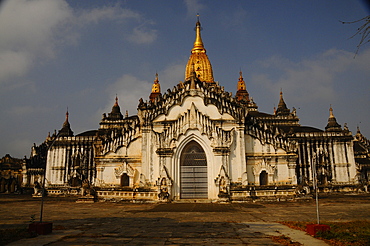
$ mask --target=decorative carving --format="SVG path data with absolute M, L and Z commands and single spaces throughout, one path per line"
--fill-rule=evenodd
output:
M 161 200 L 168 201 L 170 198 L 171 189 L 173 184 L 173 180 L 170 178 L 169 173 L 166 166 L 162 166 L 160 174 L 160 176 L 156 182 L 156 186 L 158 187 L 158 198 Z
M 179 83 L 172 91 L 168 90 L 164 95 L 153 102 L 145 102 L 141 99 L 138 107 L 140 111 L 146 111 L 144 112 L 139 112 L 143 125 L 146 126 L 151 125 L 152 121 L 158 116 L 162 114 L 167 115 L 170 108 L 175 105 L 181 105 L 185 97 L 193 95 L 197 95 L 203 98 L 205 105 L 212 104 L 216 106 L 219 110 L 220 114 L 227 113 L 234 117 L 239 122 L 244 122 L 244 118 L 246 114 L 246 108 L 236 102 L 229 92 L 224 91 L 222 87 L 216 84 L 209 84 L 196 79 L 195 82 L 197 90 L 189 90 L 190 80 L 183 83 Z
M 230 179 L 224 166 L 222 165 L 219 172 L 218 176 L 215 179 L 215 183 L 219 188 L 219 192 L 218 197 L 221 198 L 229 198 L 230 190 Z
M 164 122 L 165 128 L 161 133 L 155 132 L 156 140 L 160 147 L 157 151 L 158 154 L 163 154 L 167 156 L 173 155 L 172 154 L 170 149 L 173 147 L 173 140 L 177 140 L 179 136 L 184 134 L 190 129 L 198 129 L 200 133 L 208 136 L 212 143 L 212 146 L 215 150 L 217 152 L 221 151 L 223 153 L 227 152 L 233 140 L 233 135 L 234 129 L 228 130 L 229 131 L 224 130 L 208 117 L 200 112 L 193 103 L 191 108 L 177 119 L 176 121 Z
M 116 152 L 118 148 L 125 146 L 127 147 L 134 140 L 139 137 L 140 133 L 140 123 L 139 118 L 135 116 L 136 117 L 129 117 L 122 120 L 114 121 L 115 124 L 119 125 L 120 128 L 116 128 L 112 130 L 107 130 L 105 134 L 99 138 L 102 140 L 103 149 L 100 153 L 104 154 L 110 152 Z
M 119 178 L 123 173 L 127 173 L 128 176 L 133 176 L 134 174 L 134 170 L 125 160 L 125 162 L 121 164 L 118 168 L 114 168 L 116 169 L 114 170 L 116 178 Z
M 274 174 L 275 170 L 275 167 L 270 166 L 272 165 L 266 164 L 265 160 L 262 160 L 262 161 L 253 167 L 253 175 L 257 176 L 258 175 L 264 170 L 267 171 L 268 174 Z

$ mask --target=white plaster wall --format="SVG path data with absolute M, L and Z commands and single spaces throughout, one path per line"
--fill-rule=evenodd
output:
M 142 143 L 141 138 L 137 139 L 136 139 L 129 144 L 127 148 L 127 155 L 130 156 L 141 156 L 142 154 Z
M 120 184 L 120 180 L 119 178 L 117 179 L 115 175 L 114 169 L 116 168 L 116 165 L 109 164 L 105 164 L 104 167 L 103 175 L 102 176 L 105 184 L 109 184 L 118 185 Z
M 48 152 L 47 156 L 46 173 L 46 186 L 49 182 L 49 184 L 59 184 L 57 185 L 64 184 L 64 183 L 60 178 L 62 170 L 60 170 L 60 167 L 64 167 L 65 165 L 64 160 L 66 149 L 62 147 L 63 148 L 57 147 L 52 147 Z M 58 169 L 53 169 L 56 168 Z
M 243 174 L 247 173 L 245 153 L 246 153 L 245 141 L 244 132 L 244 128 L 236 126 L 235 129 L 234 135 L 233 142 L 230 148 L 229 170 L 228 171 L 231 182 L 235 182 L 242 183 L 243 179 Z

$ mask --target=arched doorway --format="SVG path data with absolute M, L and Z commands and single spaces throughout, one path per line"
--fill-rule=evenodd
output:
M 266 171 L 262 171 L 260 174 L 260 185 L 268 185 L 268 175 Z
M 184 148 L 181 154 L 180 161 L 180 199 L 207 199 L 208 197 L 207 167 L 207 162 L 205 153 L 202 147 L 195 141 L 190 141 Z
M 129 186 L 129 175 L 128 177 L 127 173 L 123 173 L 121 176 L 121 186 Z

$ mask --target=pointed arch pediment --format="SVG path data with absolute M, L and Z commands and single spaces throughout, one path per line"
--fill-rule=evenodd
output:
M 269 175 L 270 174 L 274 173 L 275 169 L 275 167 L 273 167 L 265 162 L 264 158 L 262 161 L 257 164 L 253 167 L 253 174 L 255 175 L 259 175 L 262 171 L 266 171 Z
M 157 141 L 161 148 L 170 148 L 172 139 L 176 141 L 181 135 L 185 135 L 187 131 L 192 130 L 198 130 L 202 135 L 206 135 L 211 142 L 212 142 L 211 147 L 229 147 L 233 140 L 233 132 L 236 126 L 232 124 L 222 123 L 219 119 L 218 121 L 210 119 L 210 117 L 204 114 L 197 108 L 195 103 L 191 103 L 188 109 L 176 119 L 171 121 L 167 120 L 162 122 L 157 122 L 157 125 L 154 124 L 153 131 L 157 137 Z
M 127 175 L 132 177 L 134 174 L 134 170 L 135 172 L 134 168 L 131 167 L 127 162 L 123 162 L 120 166 L 114 169 L 115 176 L 118 178 L 119 177 L 124 173 L 128 174 Z
M 153 121 L 161 121 L 168 120 L 169 118 L 173 120 L 179 117 L 181 109 L 189 107 L 191 103 L 187 104 L 188 100 L 193 101 L 200 111 L 207 115 L 212 119 L 216 119 L 233 120 L 239 122 L 239 123 L 244 122 L 244 118 L 246 114 L 246 108 L 237 103 L 234 97 L 232 97 L 232 93 L 226 92 L 222 86 L 219 86 L 217 82 L 210 84 L 211 83 L 202 82 L 198 80 L 194 81 L 194 88 L 190 88 L 191 80 L 183 82 L 181 82 L 171 90 L 170 89 L 156 100 L 152 101 L 145 101 L 141 99 L 138 106 L 138 115 L 145 126 L 153 123 Z M 214 115 L 207 112 L 210 111 L 216 115 Z
M 203 115 L 207 116 L 212 120 L 235 120 L 233 116 L 225 112 L 221 114 L 216 106 L 212 104 L 205 105 L 203 98 L 196 96 L 198 97 L 186 97 L 181 105 L 174 105 L 168 109 L 168 113 L 159 115 L 153 120 L 154 123 L 158 122 L 167 121 L 171 121 L 176 120 L 183 115 L 190 109 L 194 108 L 198 111 L 202 113 Z

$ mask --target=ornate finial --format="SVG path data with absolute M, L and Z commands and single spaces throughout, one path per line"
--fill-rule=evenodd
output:
M 199 20 L 199 13 L 197 16 L 197 20 L 195 29 L 196 33 L 196 36 L 192 51 L 190 52 L 194 53 L 198 53 L 200 52 L 202 53 L 206 53 L 201 36 L 201 30 L 202 30 L 200 21 Z
M 290 110 L 288 109 L 286 104 L 283 98 L 283 96 L 282 87 L 280 90 L 280 98 L 276 112 L 276 115 L 288 115 L 290 114 Z
M 237 101 L 239 101 L 243 100 L 245 102 L 250 102 L 249 94 L 246 89 L 246 85 L 243 78 L 241 68 L 239 74 L 240 75 L 239 78 L 237 85 L 237 89 L 236 96 Z
M 150 101 L 153 102 L 159 97 L 161 93 L 160 90 L 160 86 L 158 76 L 158 74 L 157 71 L 155 75 L 156 77 L 153 83 L 152 87 L 152 91 L 149 97 Z
M 128 115 L 128 110 L 126 110 L 125 116 L 127 119 Z
M 239 76 L 240 74 L 237 88 L 238 91 L 242 90 L 246 90 L 246 86 L 242 76 L 242 72 L 240 69 Z
M 330 103 L 330 109 L 329 110 L 330 114 L 330 118 L 335 118 L 333 112 L 332 106 Z
M 193 44 L 193 48 L 191 50 L 191 54 L 188 61 L 185 72 L 185 80 L 189 80 L 193 75 L 193 62 L 195 65 L 195 69 L 197 77 L 200 81 L 209 83 L 214 84 L 213 72 L 211 64 L 206 54 L 206 50 L 203 43 L 201 36 L 201 24 L 199 20 L 199 13 L 197 16 L 197 20 L 195 28 L 196 33 L 195 40 Z
M 329 108 L 330 114 L 330 116 L 329 117 L 327 126 L 325 128 L 326 131 L 342 131 L 341 127 L 342 126 L 338 124 L 336 118 L 334 116 L 332 106 L 330 103 L 330 110 Z
M 196 16 L 197 16 L 197 20 L 199 23 L 199 18 L 200 16 L 198 12 Z
M 160 93 L 160 86 L 158 77 L 158 73 L 155 74 L 156 77 L 152 86 L 152 93 L 158 93 L 156 94 Z
M 63 125 L 64 126 L 68 126 L 69 124 L 69 113 L 68 108 L 67 106 L 66 117 L 65 121 Z
M 115 102 L 114 106 L 118 106 L 118 97 L 116 93 Z
M 73 136 L 73 132 L 70 127 L 69 118 L 69 113 L 68 108 L 67 106 L 66 117 L 65 122 L 63 124 L 62 129 L 58 132 L 59 136 Z

